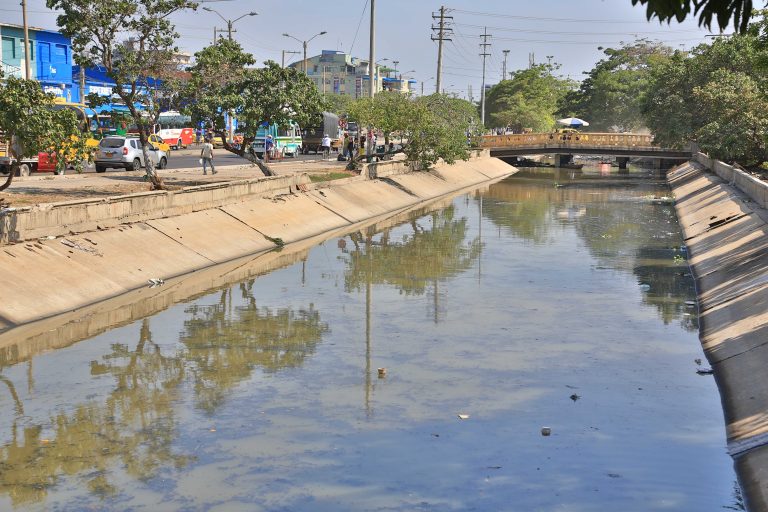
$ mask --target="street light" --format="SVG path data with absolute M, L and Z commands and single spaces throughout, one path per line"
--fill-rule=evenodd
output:
M 287 33 L 281 34 L 286 37 L 291 38 L 303 44 L 303 71 L 306 76 L 307 72 L 307 44 L 317 37 L 323 35 L 327 33 L 325 30 L 316 34 L 307 40 L 302 40 L 295 37 Z
M 434 79 L 434 77 L 431 77 L 427 79 L 422 81 L 421 84 L 421 96 L 425 95 L 424 94 L 424 85 L 430 81 Z
M 253 11 L 242 15 L 234 20 L 228 20 L 216 10 L 208 7 L 203 7 L 203 10 L 217 14 L 227 25 L 228 37 L 230 41 L 233 39 L 232 35 L 233 31 L 232 27 L 234 23 L 245 17 L 258 15 L 258 13 Z

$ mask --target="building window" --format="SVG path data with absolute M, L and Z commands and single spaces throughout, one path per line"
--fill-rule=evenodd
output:
M 15 39 L 8 37 L 2 37 L 2 58 L 3 62 L 8 63 L 16 59 L 16 50 Z
M 66 64 L 69 62 L 68 55 L 67 46 L 59 44 L 55 44 L 55 53 L 56 61 L 62 62 Z

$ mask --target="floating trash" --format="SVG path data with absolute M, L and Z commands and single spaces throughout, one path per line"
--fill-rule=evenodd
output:
M 385 368 L 379 368 L 377 369 L 379 378 L 381 378 L 385 377 L 387 373 L 387 369 Z
M 465 414 L 461 413 L 457 415 L 460 420 L 466 420 L 470 418 L 470 416 L 469 414 Z
M 639 289 L 642 291 L 649 291 L 651 288 L 650 284 L 642 283 L 639 285 Z
M 551 435 L 551 428 L 549 427 L 542 427 L 541 430 L 541 435 L 546 437 Z
M 700 368 L 696 370 L 696 373 L 700 375 L 711 375 L 713 374 L 713 370 L 710 368 Z

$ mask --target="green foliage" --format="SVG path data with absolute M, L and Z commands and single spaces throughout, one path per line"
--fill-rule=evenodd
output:
M 467 101 L 436 94 L 430 96 L 414 99 L 396 92 L 381 92 L 373 98 L 366 97 L 355 100 L 349 107 L 349 115 L 363 126 L 372 127 L 383 132 L 386 140 L 396 133 L 404 140 L 402 148 L 395 151 L 404 153 L 408 161 L 423 169 L 431 167 L 440 159 L 452 163 L 459 159 L 466 160 L 469 156 L 467 138 L 467 134 L 476 130 L 477 116 L 475 108 Z
M 765 65 L 768 60 L 768 46 L 765 21 L 761 20 L 752 24 L 744 34 L 714 40 L 711 44 L 702 44 L 689 53 L 677 52 L 671 58 L 651 70 L 649 87 L 643 103 L 643 110 L 647 124 L 654 134 L 656 142 L 666 146 L 680 147 L 691 141 L 697 142 L 702 150 L 714 157 L 728 161 L 738 161 L 745 165 L 759 164 L 768 157 L 765 152 L 765 96 L 768 91 L 768 76 Z
M 531 68 L 513 72 L 511 80 L 504 80 L 489 90 L 486 97 L 487 126 L 508 126 L 517 132 L 529 128 L 539 132 L 549 131 L 555 124 L 555 116 L 560 101 L 574 85 L 572 81 L 556 77 L 551 73 L 555 68 L 549 65 L 538 65 Z
M 661 21 L 671 22 L 675 18 L 679 23 L 692 14 L 699 16 L 699 25 L 711 28 L 712 22 L 716 20 L 721 31 L 727 28 L 732 17 L 734 28 L 740 32 L 745 32 L 752 14 L 753 6 L 752 0 L 632 0 L 633 5 L 647 5 L 647 19 L 656 17 Z
M 590 122 L 590 129 L 597 131 L 631 131 L 645 126 L 642 111 L 642 101 L 648 87 L 651 69 L 669 59 L 672 53 L 671 49 L 657 42 L 639 40 L 616 49 L 610 48 L 603 50 L 607 58 L 600 60 L 589 73 L 578 89 L 568 93 L 561 104 L 559 116 L 584 118 Z
M 37 156 L 41 151 L 57 155 L 56 164 L 58 169 L 63 170 L 67 164 L 78 164 L 89 156 L 75 113 L 68 109 L 56 108 L 53 95 L 44 93 L 36 81 L 10 77 L 4 80 L 0 71 L 0 130 L 8 140 L 14 141 L 10 146 L 11 152 L 17 160 Z
M 191 77 L 181 96 L 186 105 L 185 111 L 191 115 L 194 122 L 201 122 L 213 127 L 216 134 L 222 138 L 225 150 L 250 158 L 248 150 L 262 124 L 275 124 L 285 127 L 292 121 L 303 127 L 318 123 L 327 105 L 310 78 L 294 68 L 284 68 L 271 61 L 266 62 L 264 68 L 251 68 L 255 61 L 251 54 L 245 52 L 236 41 L 221 39 L 214 45 L 209 46 L 195 54 L 195 65 L 190 68 Z M 225 125 L 225 115 L 228 111 L 238 119 L 238 131 L 244 136 L 241 147 L 234 147 L 226 140 Z
M 327 111 L 334 113 L 340 116 L 346 114 L 350 104 L 353 100 L 352 97 L 345 94 L 336 94 L 324 93 L 322 95 L 328 107 Z

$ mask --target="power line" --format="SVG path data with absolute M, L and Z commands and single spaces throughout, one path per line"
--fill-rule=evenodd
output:
M 595 32 L 576 32 L 541 30 L 522 29 L 506 27 L 493 27 L 489 26 L 488 29 L 509 32 L 516 32 L 553 35 L 587 35 L 594 36 Z M 600 32 L 601 35 L 617 35 L 621 36 L 632 35 L 655 34 L 668 34 L 671 32 L 667 30 L 668 31 L 632 31 L 631 33 L 623 32 Z M 472 28 L 484 28 L 484 26 L 480 25 L 460 23 L 454 24 L 457 26 Z M 695 33 L 699 33 L 702 31 L 696 30 L 675 29 L 674 33 L 684 32 Z
M 497 13 L 493 13 L 456 9 L 452 9 L 454 12 L 477 16 L 482 16 L 499 18 L 514 19 L 533 21 L 562 22 L 596 23 L 607 23 L 616 24 L 620 23 L 631 24 L 640 24 L 647 25 L 647 21 L 627 21 L 619 20 L 597 19 L 560 18 L 512 15 Z

